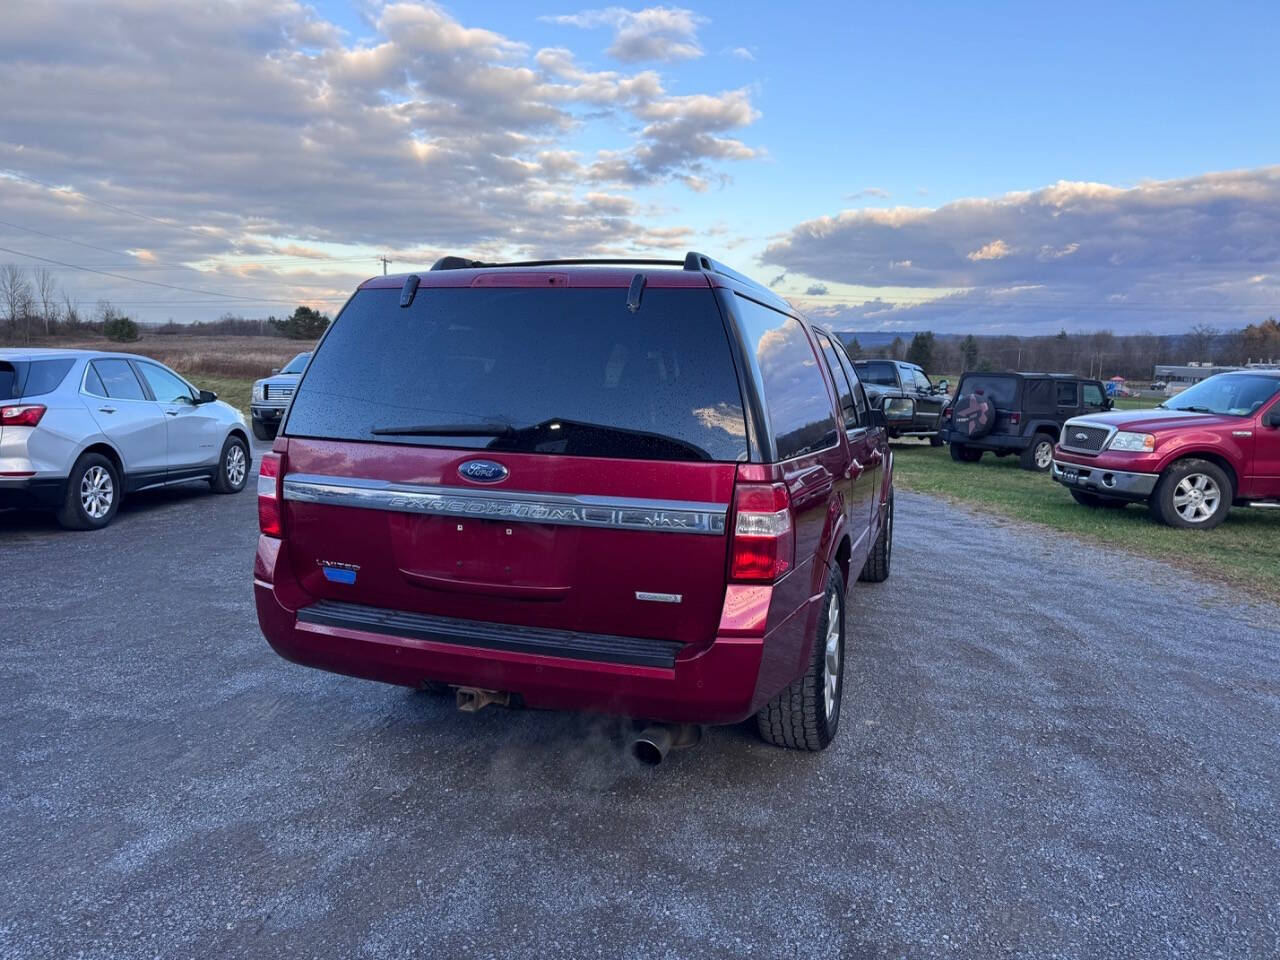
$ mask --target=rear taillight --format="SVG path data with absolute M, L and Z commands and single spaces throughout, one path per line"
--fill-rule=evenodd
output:
M 952 407 L 947 405 L 942 412 L 942 417 L 947 420 L 951 419 L 952 413 Z
M 0 425 L 9 426 L 24 426 L 33 427 L 37 426 L 46 411 L 45 405 L 32 404 L 30 405 L 17 405 L 0 407 Z
M 786 485 L 779 483 L 748 483 L 735 486 L 735 521 L 731 546 L 730 580 L 737 582 L 774 582 L 790 570 L 794 562 L 794 529 Z
M 281 490 L 282 482 L 282 459 L 280 453 L 270 452 L 262 456 L 258 481 L 258 509 L 260 532 L 265 535 L 279 538 L 283 536 L 283 515 Z
M 1008 421 L 1010 425 L 1020 425 L 1020 412 L 1013 412 L 1008 415 Z

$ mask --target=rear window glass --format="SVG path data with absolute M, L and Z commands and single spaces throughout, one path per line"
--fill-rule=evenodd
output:
M 10 399 L 16 397 L 16 371 L 13 365 L 4 361 L 0 361 L 0 399 Z
M 647 289 L 638 313 L 626 310 L 626 289 L 421 288 L 408 308 L 399 307 L 400 289 L 369 289 L 358 292 L 335 322 L 315 354 L 294 399 L 284 432 L 293 436 L 584 456 L 668 460 L 745 461 L 747 452 L 743 405 L 724 327 L 711 289 Z
M 37 397 L 50 393 L 58 388 L 74 364 L 72 359 L 33 360 L 28 366 L 25 383 L 21 385 L 21 394 L 23 398 Z M 4 391 L 0 389 L 0 396 Z
M 854 364 L 861 382 L 882 386 L 896 387 L 898 382 L 894 364 L 890 362 L 862 362 Z
M 991 400 L 999 407 L 1010 408 L 1015 405 L 1017 386 L 1017 379 L 1010 377 L 978 375 L 965 377 L 960 391 L 965 394 L 980 394 Z
M 833 446 L 837 441 L 837 427 L 827 385 L 818 365 L 818 359 L 800 323 L 793 318 L 739 296 L 736 301 L 742 322 L 742 329 L 757 368 L 780 461 Z

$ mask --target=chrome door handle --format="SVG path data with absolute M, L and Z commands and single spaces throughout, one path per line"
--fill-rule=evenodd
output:
M 99 412 L 110 414 L 116 413 L 116 408 L 108 406 L 104 406 L 99 408 Z

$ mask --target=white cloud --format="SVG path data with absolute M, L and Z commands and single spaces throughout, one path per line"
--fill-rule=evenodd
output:
M 903 323 L 933 322 L 954 328 L 977 323 L 1015 328 L 1019 325 L 1164 328 L 1185 326 L 1189 319 L 1236 327 L 1276 310 L 1280 286 L 1274 279 L 1280 271 L 1280 166 L 1276 166 L 1119 187 L 1100 183 L 1060 182 L 1038 190 L 956 201 L 936 208 L 905 207 L 851 210 L 799 224 L 767 248 L 763 262 L 828 282 L 867 287 L 918 288 L 919 293 L 885 297 Z M 851 309 L 853 317 L 884 311 L 886 303 Z
M 1002 239 L 996 239 L 965 255 L 970 261 L 997 260 L 1009 255 L 1011 249 Z
M 372 37 L 356 42 L 304 4 L 290 0 L 192 5 L 129 0 L 89 8 L 67 1 L 20 5 L 6 12 L 0 36 L 0 84 L 7 99 L 0 134 L 0 166 L 76 187 L 94 199 L 194 228 L 194 232 L 132 218 L 19 179 L 0 177 L 4 219 L 114 250 L 150 250 L 155 266 L 196 287 L 216 287 L 181 264 L 211 264 L 231 278 L 227 256 L 241 250 L 279 264 L 290 244 L 352 256 L 351 251 L 386 250 L 402 265 L 444 251 L 534 256 L 674 246 L 690 237 L 688 226 L 651 227 L 639 219 L 650 209 L 618 191 L 675 181 L 699 190 L 725 176 L 725 164 L 761 155 L 736 135 L 757 118 L 748 90 L 670 95 L 657 71 L 588 70 L 565 48 L 534 49 L 517 38 L 468 26 L 431 3 L 394 3 L 370 9 Z M 0 244 L 70 261 L 137 267 L 140 258 L 76 257 L 63 246 L 0 227 Z M 366 273 L 372 265 L 311 260 L 325 265 L 303 287 L 339 297 L 351 284 L 334 269 Z M 274 267 L 261 282 L 224 288 L 292 296 L 300 276 Z M 686 12 L 657 8 L 632 24 L 675 28 L 700 22 Z M 583 130 L 608 148 L 582 154 Z M 104 281 L 92 290 L 118 295 L 132 289 Z
M 756 57 L 752 49 L 740 46 L 738 47 L 728 48 L 723 52 L 728 55 L 735 58 L 747 61 L 755 61 Z
M 686 9 L 660 6 L 634 11 L 619 7 L 588 10 L 576 14 L 542 17 L 548 22 L 585 29 L 608 27 L 614 30 L 613 41 L 606 53 L 622 62 L 660 61 L 665 62 L 693 59 L 704 55 L 697 38 L 697 29 L 708 20 Z

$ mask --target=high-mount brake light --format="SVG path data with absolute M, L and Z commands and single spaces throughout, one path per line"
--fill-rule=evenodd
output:
M 735 521 L 730 552 L 730 580 L 737 582 L 772 583 L 785 575 L 794 565 L 795 536 L 787 487 L 781 483 L 739 483 L 735 488 Z
M 265 535 L 279 538 L 283 536 L 283 503 L 281 490 L 282 486 L 283 462 L 282 457 L 279 453 L 269 452 L 262 456 L 257 489 L 260 532 Z

